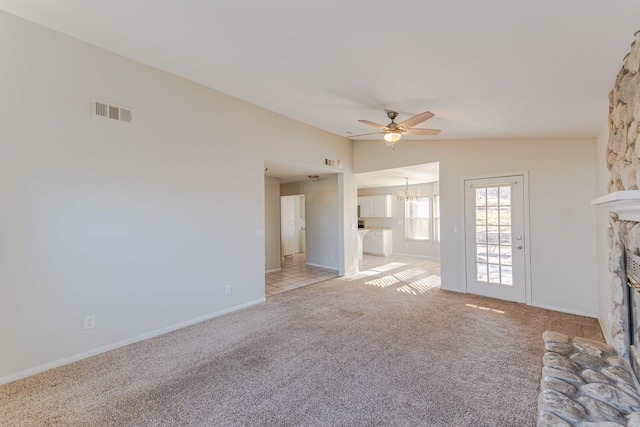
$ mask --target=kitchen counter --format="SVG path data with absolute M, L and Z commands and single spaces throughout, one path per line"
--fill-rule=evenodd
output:
M 357 248 L 358 254 L 358 261 L 361 261 L 363 258 L 363 241 L 364 235 L 370 231 L 371 230 L 364 228 L 366 229 L 359 228 L 358 231 L 358 244 Z

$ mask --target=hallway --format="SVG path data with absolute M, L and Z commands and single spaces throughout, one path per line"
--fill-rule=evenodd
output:
M 267 298 L 277 294 L 304 286 L 337 277 L 337 271 L 318 267 L 305 265 L 306 259 L 305 253 L 298 253 L 288 257 L 283 258 L 281 264 L 281 271 L 272 272 L 265 275 L 265 293 Z

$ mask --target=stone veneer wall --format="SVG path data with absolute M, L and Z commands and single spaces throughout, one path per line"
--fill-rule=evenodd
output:
M 632 44 L 630 52 L 624 59 L 624 64 L 616 79 L 615 84 L 609 95 L 609 137 L 606 154 L 607 164 L 611 177 L 608 187 L 609 192 L 624 190 L 637 190 L 640 165 L 640 31 L 635 34 L 635 40 Z M 628 357 L 628 321 L 627 296 L 625 280 L 623 247 L 640 256 L 640 223 L 620 221 L 616 214 L 611 214 L 609 219 L 608 242 L 610 248 L 609 267 L 611 274 L 611 295 L 613 307 L 610 317 L 612 344 L 621 356 Z

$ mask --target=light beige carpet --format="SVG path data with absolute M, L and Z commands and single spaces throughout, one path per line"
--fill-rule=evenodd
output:
M 425 265 L 416 264 L 353 280 L 335 279 L 270 297 L 266 303 L 88 359 L 0 387 L 0 426 L 327 426 L 535 426 L 543 350 L 541 335 L 545 329 L 602 341 L 596 320 L 486 298 L 443 291 L 432 287 L 434 278 Z

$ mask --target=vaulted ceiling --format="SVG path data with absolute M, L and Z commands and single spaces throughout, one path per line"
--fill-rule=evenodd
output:
M 437 137 L 403 137 L 403 139 L 475 139 L 595 137 L 607 119 L 608 93 L 640 26 L 640 0 L 547 0 L 525 1 L 501 0 L 399 0 L 392 2 L 377 0 L 329 0 L 317 1 L 281 0 L 244 2 L 235 0 L 200 1 L 114 0 L 0 0 L 0 9 L 29 20 L 335 134 L 346 137 L 378 130 L 358 122 L 360 118 L 387 125 L 386 109 L 399 112 L 398 122 L 429 109 L 435 117 L 417 126 L 443 130 Z M 358 175 L 358 187 L 399 185 L 402 176 L 409 176 L 413 183 L 434 181 L 438 164 Z M 266 173 L 287 182 L 306 179 L 306 175 L 326 172 L 303 166 L 271 162 Z
M 0 0 L 0 8 L 35 22 L 341 136 L 376 131 L 356 120 L 366 119 L 386 125 L 385 108 L 400 112 L 399 121 L 429 109 L 437 116 L 420 126 L 443 129 L 439 139 L 594 137 L 605 122 L 607 111 L 607 94 L 640 25 L 640 0 L 547 0 L 525 1 L 501 0 L 467 1 L 401 0 L 392 2 L 377 0 L 326 0 L 313 2 L 282 0 L 244 2 L 235 0 L 196 1 L 118 0 Z

